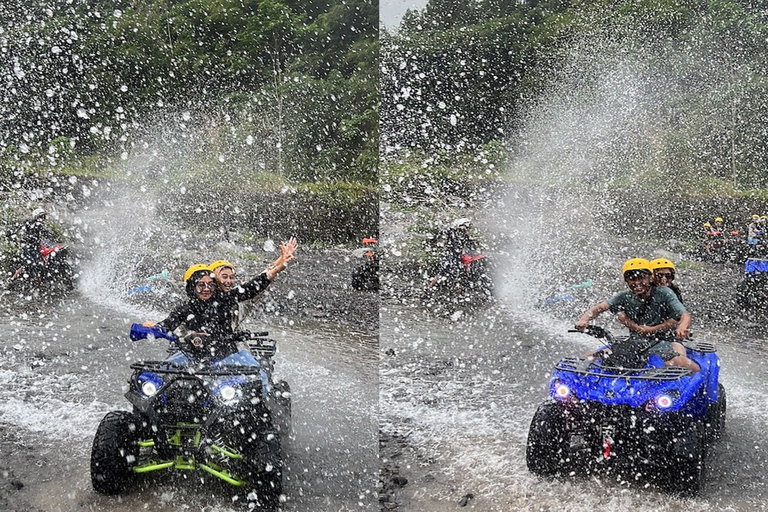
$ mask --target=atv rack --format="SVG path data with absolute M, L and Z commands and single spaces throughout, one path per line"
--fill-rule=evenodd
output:
M 689 350 L 696 351 L 702 353 L 715 353 L 716 349 L 714 344 L 710 342 L 694 341 L 687 341 L 682 343 L 685 348 Z
M 257 337 L 245 340 L 247 345 L 252 354 L 258 358 L 272 358 L 276 353 L 276 344 L 275 340 L 268 338 Z
M 130 365 L 130 369 L 166 374 L 195 375 L 208 375 L 212 376 L 225 375 L 259 375 L 263 368 L 259 366 L 254 366 L 231 364 L 218 364 L 214 366 L 202 365 L 203 366 L 191 365 L 180 365 L 167 361 L 162 361 L 152 360 L 138 362 Z
M 594 360 L 572 357 L 563 358 L 556 366 L 556 370 L 573 373 L 598 377 L 611 378 L 620 378 L 644 380 L 650 380 L 671 381 L 680 379 L 682 377 L 690 375 L 690 370 L 681 367 L 671 366 L 634 369 L 599 365 Z

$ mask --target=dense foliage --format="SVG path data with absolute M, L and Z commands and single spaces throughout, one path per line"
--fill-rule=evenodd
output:
M 432 153 L 472 153 L 492 141 L 502 141 L 518 159 L 529 158 L 529 179 L 537 179 L 543 166 L 563 168 L 556 179 L 625 184 L 631 181 L 670 183 L 687 189 L 705 189 L 714 181 L 738 189 L 768 186 L 768 139 L 764 121 L 768 114 L 768 64 L 763 44 L 768 38 L 768 26 L 765 22 L 766 1 L 719 0 L 686 2 L 670 0 L 568 2 L 564 0 L 523 1 L 487 0 L 430 0 L 422 11 L 409 11 L 395 31 L 382 33 L 381 71 L 382 155 L 402 155 L 404 150 Z
M 0 94 L 0 159 L 6 162 L 30 161 L 59 166 L 71 156 L 94 153 L 130 156 L 147 148 L 146 140 L 165 132 L 180 140 L 194 132 L 199 139 L 229 140 L 223 149 L 234 155 L 258 153 L 258 157 L 240 158 L 236 164 L 252 166 L 254 172 L 274 172 L 295 180 L 343 179 L 374 183 L 376 178 L 378 127 L 378 5 L 370 0 L 331 1 L 258 0 L 8 0 L 0 8 L 0 74 L 3 84 Z

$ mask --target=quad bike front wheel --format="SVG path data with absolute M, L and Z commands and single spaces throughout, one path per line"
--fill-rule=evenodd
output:
M 91 480 L 94 490 L 102 494 L 113 495 L 123 493 L 135 479 L 137 474 L 132 471 L 138 460 L 140 448 L 138 443 L 141 439 L 141 420 L 135 415 L 126 411 L 111 411 L 103 418 L 98 427 L 92 446 L 90 467 L 91 473 Z
M 238 493 L 244 501 L 253 502 L 262 509 L 273 510 L 279 506 L 279 499 L 282 492 L 282 474 L 283 470 L 281 436 L 279 432 L 258 420 L 241 417 L 234 421 L 224 418 L 212 427 L 208 437 L 209 446 L 205 449 L 210 455 L 210 462 L 225 471 L 233 479 L 240 482 Z
M 529 469 L 532 473 L 542 476 L 551 476 L 565 472 L 570 465 L 569 446 L 570 442 L 567 433 L 565 417 L 556 403 L 543 403 L 537 410 L 532 420 L 529 431 L 526 450 L 526 462 Z
M 275 417 L 275 422 L 277 426 L 283 446 L 287 446 L 291 433 L 292 428 L 291 415 L 291 392 L 288 382 L 281 380 L 274 384 L 274 390 L 275 399 L 281 408 Z
M 694 426 L 690 425 L 676 434 L 671 462 L 666 469 L 664 488 L 669 492 L 684 497 L 693 497 L 700 491 L 702 483 L 705 464 L 705 451 L 702 437 Z

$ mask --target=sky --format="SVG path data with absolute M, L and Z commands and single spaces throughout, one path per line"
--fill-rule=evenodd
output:
M 411 9 L 422 9 L 426 4 L 426 0 L 380 0 L 379 3 L 380 19 L 380 23 L 391 28 L 397 26 L 406 10 Z

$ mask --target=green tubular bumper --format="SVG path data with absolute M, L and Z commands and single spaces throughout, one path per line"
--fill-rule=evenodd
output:
M 134 473 L 146 473 L 159 470 L 168 469 L 192 470 L 201 469 L 234 486 L 240 486 L 244 485 L 244 481 L 237 477 L 231 474 L 226 470 L 211 462 L 205 463 L 198 463 L 193 459 L 189 459 L 179 456 L 175 460 L 160 462 L 151 462 L 133 468 Z
M 185 470 L 194 470 L 201 469 L 218 478 L 234 486 L 242 486 L 245 482 L 236 476 L 231 474 L 225 469 L 211 462 L 198 463 L 193 457 L 186 458 L 182 456 L 177 456 L 173 460 L 159 461 L 151 461 L 137 466 L 133 468 L 133 473 L 147 473 L 166 469 Z M 242 459 L 242 455 L 230 447 L 224 446 L 211 445 L 210 449 L 212 454 L 219 454 L 231 459 L 237 460 Z M 180 444 L 181 435 L 179 430 L 169 440 L 172 445 Z M 156 444 L 151 440 L 145 440 L 138 443 L 140 447 L 147 448 L 152 448 Z M 197 446 L 200 438 L 199 433 L 193 436 L 195 446 Z
M 219 467 L 212 463 L 207 463 L 205 464 L 200 464 L 199 467 L 209 473 L 235 486 L 240 486 L 244 485 L 244 482 L 235 476 L 231 475 L 225 470 Z

